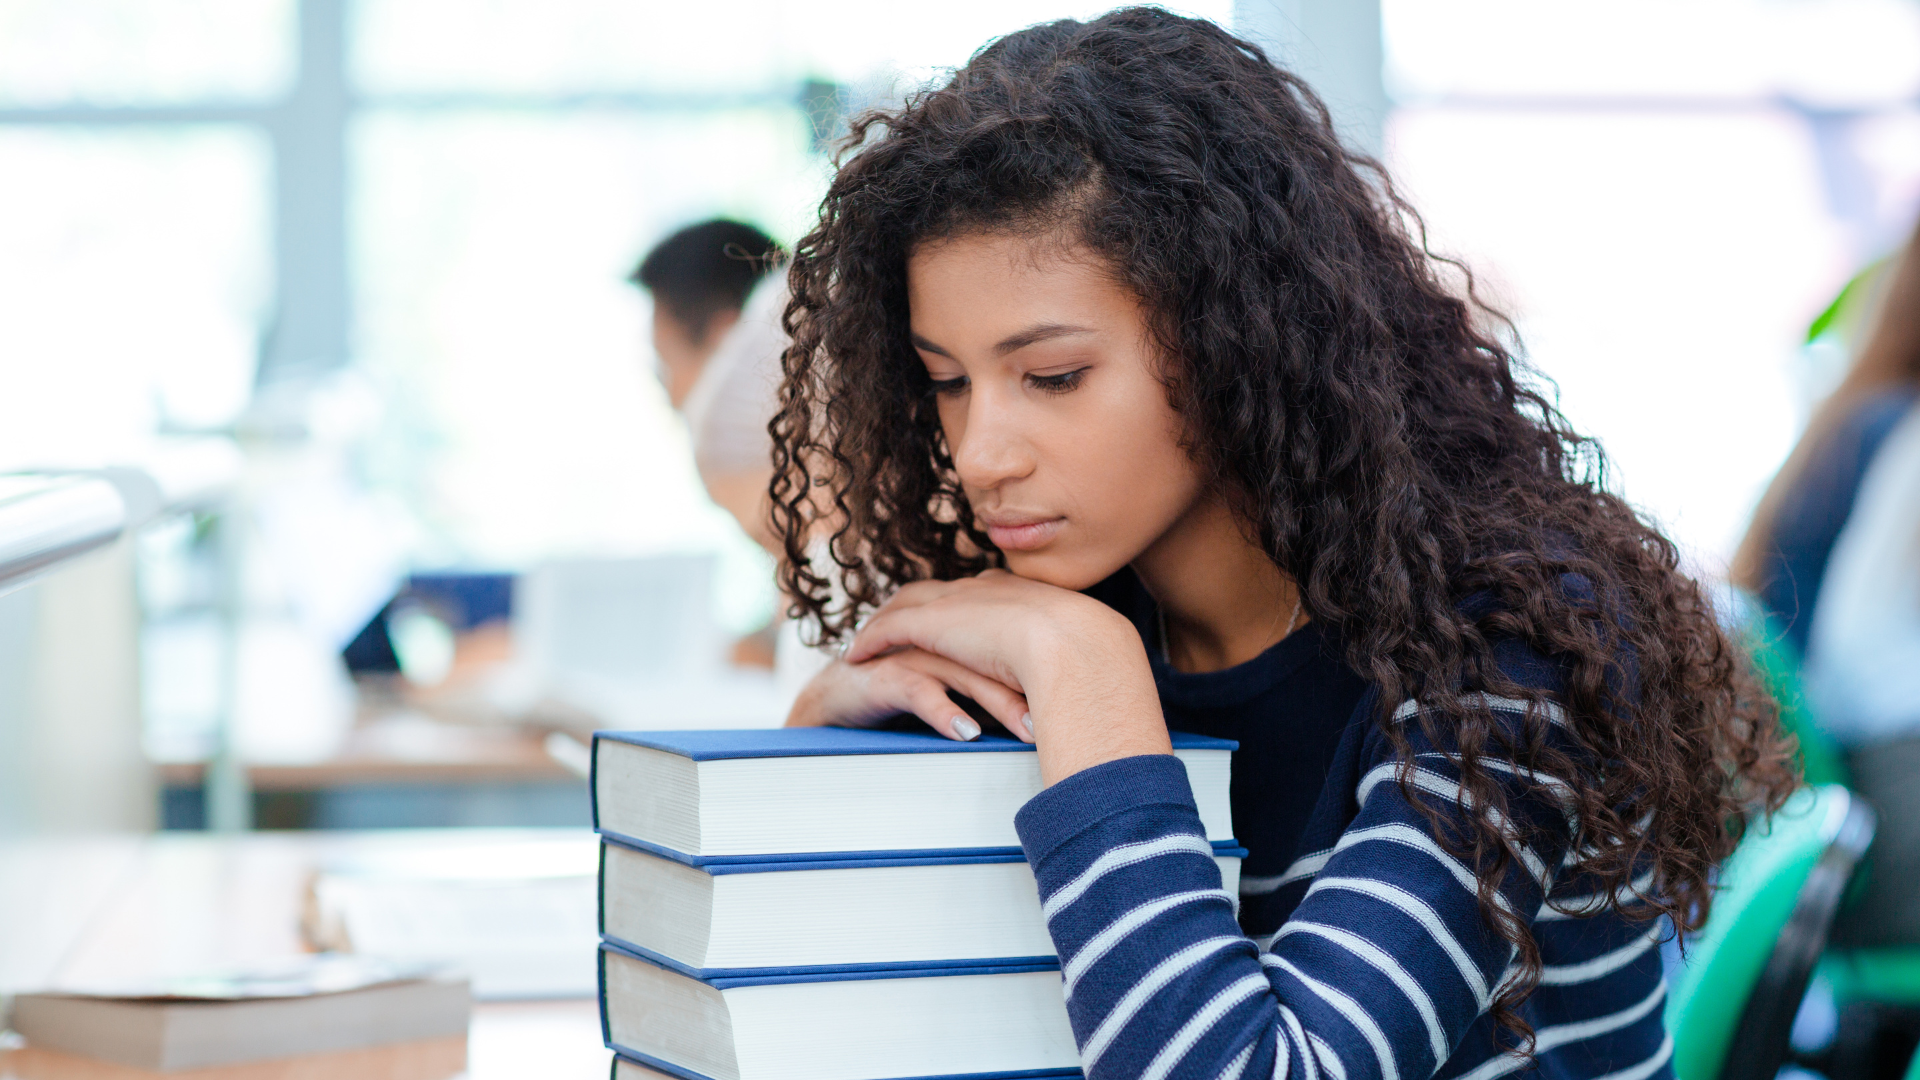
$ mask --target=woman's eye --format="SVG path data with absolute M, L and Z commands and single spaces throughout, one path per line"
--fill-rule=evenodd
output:
M 935 395 L 947 395 L 956 393 L 966 388 L 968 381 L 967 377 L 962 376 L 946 379 L 933 379 L 930 383 L 930 391 Z
M 1065 393 L 1077 387 L 1082 380 L 1087 369 L 1083 368 L 1055 375 L 1028 375 L 1029 383 L 1036 389 L 1049 393 Z

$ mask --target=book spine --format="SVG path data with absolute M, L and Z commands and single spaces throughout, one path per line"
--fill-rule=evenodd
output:
M 607 951 L 603 944 L 602 948 L 596 952 L 597 972 L 597 995 L 603 1039 L 603 1044 L 611 1048 L 614 1044 L 611 1035 L 610 1016 L 608 1007 L 607 978 Z
M 597 832 L 600 826 L 597 773 L 598 762 L 600 754 L 601 734 L 597 732 L 592 737 L 590 748 L 589 773 L 588 779 L 590 810 L 590 823 Z
M 596 879 L 596 928 L 599 935 L 605 938 L 607 925 L 606 914 L 606 892 L 608 844 L 603 841 L 599 846 Z

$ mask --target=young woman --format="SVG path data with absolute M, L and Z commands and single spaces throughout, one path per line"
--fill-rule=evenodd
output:
M 1340 146 L 1324 109 L 1301 82 L 1212 24 L 1135 8 L 1026 30 L 991 44 L 942 88 L 855 123 L 857 141 L 795 257 L 773 495 L 796 607 L 847 651 L 806 688 L 789 722 L 864 724 L 906 712 L 958 740 L 981 734 L 957 696 L 1036 747 L 1046 788 L 1017 818 L 1061 960 L 1069 1013 L 1089 1077 L 1488 1079 L 1536 1065 L 1552 1076 L 1640 1080 L 1669 1074 L 1656 915 L 1697 927 L 1709 906 L 1708 868 L 1731 849 L 1743 816 L 1783 798 L 1792 780 L 1773 718 L 1742 690 L 1734 657 L 1669 543 L 1599 484 L 1601 456 L 1532 388 L 1479 309 L 1449 289 L 1377 168 Z M 1237 738 L 1232 793 L 1235 831 L 1249 850 L 1238 900 L 1224 893 L 1168 729 Z M 806 557 L 820 533 L 831 533 L 832 579 Z

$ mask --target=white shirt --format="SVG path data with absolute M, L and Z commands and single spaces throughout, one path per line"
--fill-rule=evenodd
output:
M 1835 544 L 1811 624 L 1806 669 L 1806 689 L 1822 725 L 1840 741 L 1852 747 L 1920 734 L 1920 408 L 1915 408 L 1899 423 L 1876 455 L 1862 481 L 1853 510 Z
M 738 322 L 727 332 L 689 392 L 682 411 L 690 431 L 696 465 L 704 481 L 711 483 L 714 477 L 771 468 L 771 440 L 766 428 L 778 407 L 778 394 L 782 376 L 782 356 L 789 342 L 780 320 L 789 298 L 783 275 L 777 272 L 764 280 L 750 295 Z

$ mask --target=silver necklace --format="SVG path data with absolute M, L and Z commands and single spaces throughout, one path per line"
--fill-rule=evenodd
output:
M 1171 667 L 1170 642 L 1164 608 L 1156 607 L 1157 629 L 1160 650 L 1163 660 Z M 1301 600 L 1296 589 L 1296 597 L 1287 621 L 1285 629 L 1277 640 L 1283 640 L 1293 632 L 1298 622 L 1301 611 Z M 1278 616 L 1273 625 L 1278 626 Z

